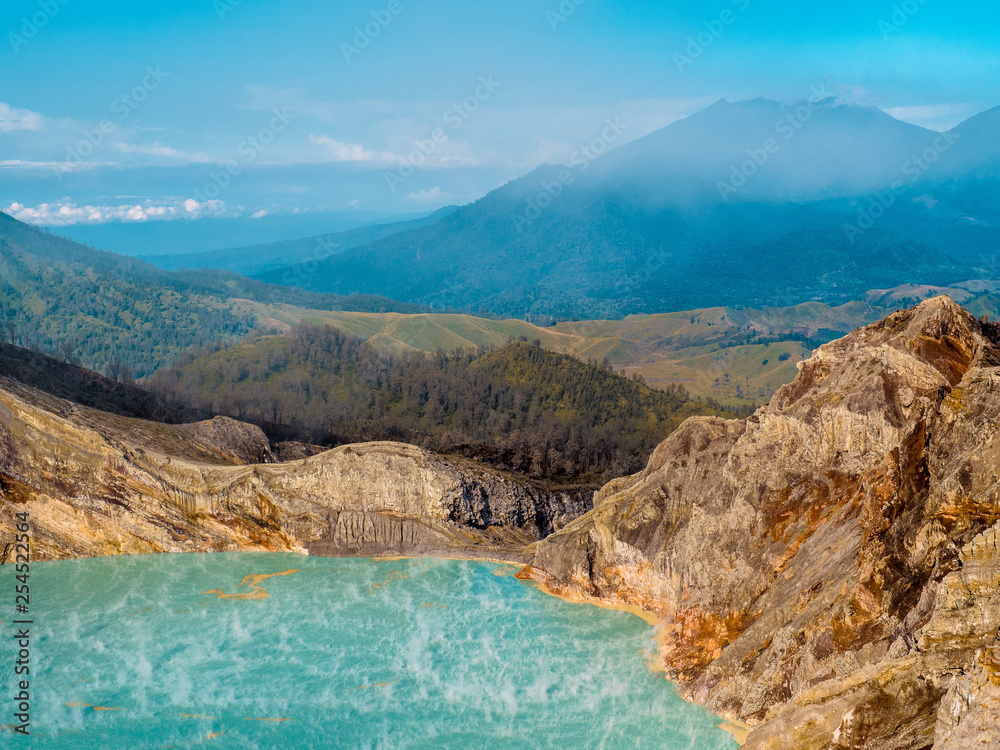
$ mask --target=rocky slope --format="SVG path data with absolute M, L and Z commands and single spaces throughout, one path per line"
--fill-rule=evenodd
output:
M 689 698 L 754 727 L 747 748 L 1000 748 L 1000 655 L 996 651 L 1000 621 L 1000 441 L 996 438 L 1000 416 L 1000 326 L 977 321 L 947 298 L 936 298 L 820 348 L 769 404 L 747 420 L 692 419 L 658 447 L 644 472 L 612 483 L 595 495 L 595 509 L 535 546 L 532 574 L 558 592 L 639 605 L 660 615 L 663 662 Z
M 80 366 L 56 360 L 40 353 L 0 341 L 0 374 L 18 382 L 78 404 L 118 415 L 169 423 L 183 422 L 187 415 L 185 410 L 133 385 L 112 380 Z
M 347 446 L 313 455 L 310 446 L 288 445 L 272 446 L 258 428 L 223 418 L 192 424 L 170 425 L 101 412 L 40 391 L 9 378 L 0 377 L 0 538 L 5 544 L 0 562 L 9 560 L 15 512 L 31 513 L 35 560 L 128 553 L 231 550 L 307 550 L 319 554 L 368 556 L 415 554 L 457 555 L 524 560 L 524 547 L 590 508 L 587 494 L 550 492 L 464 460 L 446 459 L 408 445 L 383 443 Z M 280 464 L 279 458 L 302 457 Z

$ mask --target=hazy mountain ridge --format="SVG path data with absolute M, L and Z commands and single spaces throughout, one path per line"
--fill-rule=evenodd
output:
M 897 121 L 881 111 L 824 100 L 786 104 L 759 100 L 732 104 L 724 102 L 573 169 L 548 165 L 504 186 L 437 223 L 320 261 L 307 269 L 278 270 L 261 276 L 265 281 L 294 283 L 312 291 L 377 293 L 404 300 L 509 316 L 532 314 L 605 318 L 725 304 L 736 306 L 787 305 L 812 300 L 840 302 L 858 298 L 868 289 L 911 283 L 941 285 L 998 273 L 1000 176 L 987 133 L 996 131 L 997 109 L 984 113 L 945 135 Z
M 423 218 L 372 225 L 339 232 L 322 234 L 311 237 L 216 251 L 178 254 L 139 256 L 141 260 L 167 270 L 194 269 L 209 269 L 224 270 L 248 276 L 301 263 L 314 262 L 355 247 L 359 247 L 396 234 L 429 225 L 457 210 L 457 205 L 438 210 Z
M 734 167 L 740 167 L 750 158 L 760 161 L 754 174 L 747 176 L 746 192 L 776 199 L 803 200 L 863 194 L 882 187 L 895 178 L 906 161 L 932 144 L 939 134 L 895 119 L 879 109 L 845 104 L 820 88 L 807 100 L 780 102 L 762 98 L 728 103 L 725 99 L 702 111 L 609 153 L 609 170 L 627 166 L 636 171 L 650 171 L 672 166 L 684 168 L 713 184 L 731 179 Z

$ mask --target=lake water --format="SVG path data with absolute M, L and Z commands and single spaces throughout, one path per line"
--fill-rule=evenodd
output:
M 395 561 L 341 560 L 282 554 L 228 554 L 121 557 L 31 565 L 33 740 L 0 732 L 0 746 L 47 748 L 360 748 L 389 750 L 467 748 L 563 748 L 732 750 L 737 743 L 718 727 L 719 718 L 678 698 L 670 684 L 650 669 L 655 645 L 653 628 L 633 615 L 561 601 L 513 578 L 513 568 L 486 563 L 428 560 Z M 10 638 L 0 648 L 7 693 L 12 686 Z M 4 591 L 13 591 L 13 566 L 3 566 Z M 6 699 L 0 724 L 11 723 L 12 703 Z

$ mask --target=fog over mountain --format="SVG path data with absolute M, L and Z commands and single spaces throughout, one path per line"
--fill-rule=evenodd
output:
M 904 163 L 933 143 L 936 133 L 895 119 L 876 108 L 845 105 L 822 88 L 817 88 L 809 99 L 784 103 L 762 98 L 734 103 L 722 100 L 695 115 L 626 145 L 609 155 L 607 169 L 617 172 L 630 169 L 641 173 L 664 169 L 688 170 L 700 179 L 719 181 L 740 193 L 794 199 L 825 197 L 860 193 L 880 187 L 899 175 Z M 722 198 L 732 194 L 722 190 Z
M 380 294 L 402 300 L 516 316 L 531 314 L 602 317 L 693 308 L 712 304 L 771 305 L 855 299 L 868 290 L 907 283 L 940 284 L 991 276 L 996 266 L 998 202 L 1000 109 L 985 112 L 944 134 L 899 121 L 878 109 L 842 103 L 818 88 L 809 99 L 789 102 L 760 99 L 733 103 L 722 100 L 698 113 L 599 157 L 615 134 L 612 120 L 603 136 L 575 154 L 567 166 L 546 165 L 429 226 L 383 239 L 290 273 L 285 268 L 260 276 L 274 284 L 290 279 L 312 291 Z

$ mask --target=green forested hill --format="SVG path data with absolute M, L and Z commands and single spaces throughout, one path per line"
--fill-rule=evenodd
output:
M 268 337 L 225 349 L 216 348 L 183 358 L 176 366 L 158 372 L 148 385 L 166 399 L 259 424 L 274 437 L 330 444 L 383 439 L 410 441 L 440 452 L 457 452 L 534 476 L 576 478 L 620 475 L 640 469 L 652 449 L 687 417 L 697 414 L 732 414 L 714 403 L 689 399 L 684 389 L 653 390 L 640 382 L 616 375 L 607 367 L 548 352 L 533 343 L 517 342 L 486 353 L 383 355 L 363 341 L 328 327 L 301 325 L 286 336 Z
M 323 310 L 342 310 L 420 312 L 423 308 L 412 305 L 401 305 L 377 298 L 351 298 L 305 293 L 283 287 L 270 286 L 225 272 L 176 273 L 163 271 L 133 258 L 98 251 L 22 223 L 0 212 L 0 330 L 5 340 L 55 354 L 101 372 L 117 357 L 140 377 L 173 360 L 179 352 L 191 346 L 242 337 L 262 324 L 246 300 L 270 304 L 291 304 Z

